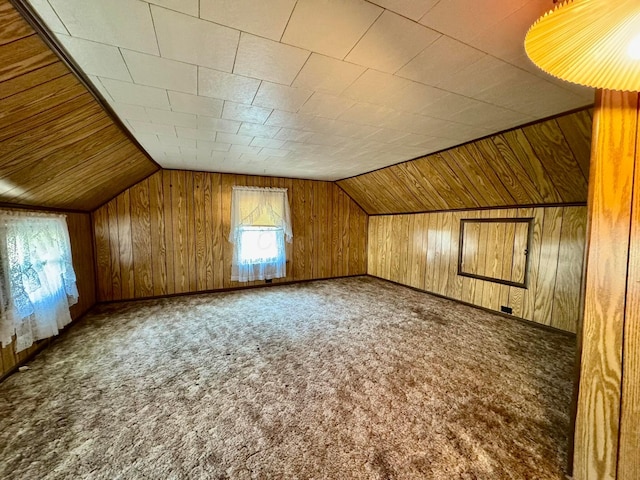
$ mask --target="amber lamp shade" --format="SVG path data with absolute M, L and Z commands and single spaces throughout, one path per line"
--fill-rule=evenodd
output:
M 525 49 L 530 59 L 542 70 L 558 78 L 589 87 L 634 92 L 640 91 L 640 0 L 569 0 L 560 4 L 537 20 L 530 28 L 525 39 Z

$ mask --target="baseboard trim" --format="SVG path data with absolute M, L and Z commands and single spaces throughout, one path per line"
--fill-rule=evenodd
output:
M 552 326 L 539 323 L 530 320 L 487 308 L 453 298 L 440 294 L 408 285 L 371 274 L 367 274 L 367 276 L 388 282 L 400 286 L 441 298 L 480 310 L 523 323 L 536 328 L 557 333 L 559 333 L 572 338 L 576 338 L 576 333 L 556 328 Z
M 367 273 L 356 274 L 340 276 L 286 281 L 243 286 L 221 288 L 219 289 L 202 290 L 160 295 L 111 300 L 102 300 L 97 302 L 97 305 L 106 304 L 113 304 L 138 301 L 158 299 L 178 297 L 204 294 L 221 293 L 261 288 L 269 288 L 287 285 L 300 284 L 318 281 L 367 276 Z

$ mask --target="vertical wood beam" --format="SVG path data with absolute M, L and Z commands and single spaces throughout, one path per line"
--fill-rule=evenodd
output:
M 639 478 L 637 453 L 640 449 L 640 437 L 638 433 L 638 382 L 640 378 L 638 367 L 638 335 L 640 331 L 638 308 L 633 308 L 640 297 L 637 284 L 640 265 L 638 246 L 640 239 L 640 183 L 633 181 L 639 170 L 638 128 L 639 94 L 599 90 L 596 100 L 593 130 L 588 209 L 587 258 L 580 383 L 576 423 L 574 476 L 577 480 L 606 479 L 630 480 Z

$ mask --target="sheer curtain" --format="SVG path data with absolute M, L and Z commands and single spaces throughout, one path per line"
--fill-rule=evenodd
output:
M 0 215 L 0 263 L 1 267 L 0 286 L 0 340 L 3 347 L 11 343 L 12 335 L 16 335 L 16 351 L 20 351 L 32 345 L 35 341 L 55 335 L 66 325 L 71 322 L 69 306 L 77 302 L 78 294 L 75 275 L 72 264 L 69 235 L 65 217 L 60 215 L 49 215 L 21 212 L 2 211 Z
M 231 212 L 231 225 L 229 241 L 234 244 L 234 252 L 232 264 L 232 280 L 241 282 L 286 277 L 286 257 L 285 240 L 290 244 L 292 237 L 290 210 L 286 188 L 275 188 L 243 187 L 234 186 L 232 191 Z

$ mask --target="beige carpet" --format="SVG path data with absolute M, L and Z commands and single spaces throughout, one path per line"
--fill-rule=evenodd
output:
M 368 277 L 360 277 L 221 294 L 203 295 L 103 306 L 73 327 L 31 363 L 29 371 L 13 375 L 0 386 L 0 479 L 443 479 L 560 479 L 565 462 L 574 347 L 574 339 Z

